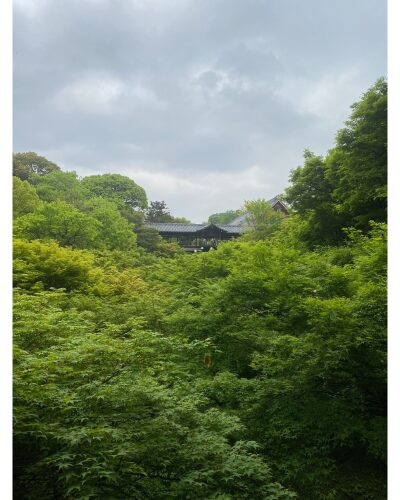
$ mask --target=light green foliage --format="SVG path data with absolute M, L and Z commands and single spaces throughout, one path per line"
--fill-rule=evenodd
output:
M 83 178 L 81 182 L 82 186 L 88 191 L 91 196 L 105 198 L 117 204 L 120 209 L 127 207 L 134 209 L 139 208 L 144 210 L 147 206 L 147 199 L 145 191 L 131 179 L 128 177 L 117 174 L 105 174 L 101 175 L 94 175 Z
M 242 213 L 242 210 L 238 209 L 239 210 L 229 210 L 225 212 L 213 214 L 209 216 L 208 221 L 208 223 L 221 224 L 228 224 Z
M 20 178 L 22 180 L 29 180 L 33 174 L 44 175 L 56 170 L 59 170 L 59 168 L 56 164 L 37 154 L 33 152 L 25 152 L 23 153 L 15 153 L 13 156 L 13 175 Z
M 156 256 L 153 253 L 147 252 L 142 248 L 138 246 L 136 248 L 128 250 L 113 250 L 105 249 L 93 251 L 96 263 L 101 267 L 107 269 L 111 267 L 121 270 L 128 268 L 138 268 L 145 265 L 153 265 L 157 260 Z
M 247 230 L 243 238 L 249 240 L 262 240 L 271 236 L 280 226 L 285 216 L 279 211 L 274 210 L 269 202 L 264 199 L 257 199 L 259 200 L 246 201 L 243 210 L 246 214 L 246 228 Z
M 85 192 L 80 183 L 75 172 L 63 172 L 59 170 L 55 170 L 45 175 L 34 175 L 30 177 L 30 182 L 35 185 L 37 193 L 42 200 L 48 202 L 63 201 L 78 208 L 82 208 L 85 196 Z
M 28 297 L 16 298 L 16 338 L 18 343 L 15 360 L 15 461 L 25 464 L 21 470 L 17 469 L 17 494 L 33 498 L 181 498 L 251 498 L 255 495 L 269 499 L 294 498 L 291 493 L 272 481 L 270 471 L 256 451 L 256 443 L 237 439 L 244 430 L 238 418 L 211 407 L 206 397 L 192 390 L 195 372 L 205 371 L 197 361 L 208 344 L 199 342 L 188 342 L 182 338 L 164 337 L 151 332 L 139 331 L 131 326 L 118 327 L 110 324 L 94 334 L 92 316 L 66 307 L 68 299 L 57 296 L 47 303 L 43 296 L 40 309 L 29 318 L 29 330 L 23 320 Z M 40 295 L 33 299 L 38 306 Z
M 90 216 L 100 223 L 99 230 L 99 241 L 97 246 L 110 249 L 128 250 L 135 247 L 136 243 L 136 235 L 133 231 L 133 225 L 128 222 L 120 213 L 114 203 L 102 198 L 93 198 L 85 203 L 85 208 Z
M 21 240 L 15 240 L 13 252 L 14 263 L 13 267 L 14 273 L 14 286 L 29 289 L 39 289 L 64 288 L 68 290 L 77 289 L 86 289 L 94 283 L 100 271 L 93 265 L 94 259 L 88 252 L 62 248 L 54 242 L 44 243 L 37 241 L 29 242 Z
M 126 250 L 136 247 L 136 236 L 131 225 L 122 217 L 114 204 L 103 199 L 96 198 L 86 202 L 82 211 L 62 201 L 44 203 L 33 213 L 19 218 L 14 226 L 16 236 L 31 240 L 48 239 L 56 240 L 61 246 L 70 246 L 75 248 L 108 249 L 119 249 Z
M 63 246 L 69 246 L 77 248 L 93 248 L 98 246 L 98 239 L 101 225 L 99 221 L 64 202 L 58 201 L 57 202 L 43 203 L 35 213 L 30 214 L 20 217 L 16 222 L 14 226 L 16 236 L 30 240 L 41 239 L 53 239 L 59 242 Z
M 32 498 L 72 497 L 141 498 L 250 498 L 290 498 L 277 481 L 306 499 L 384 498 L 385 458 L 385 326 L 386 227 L 377 224 L 369 236 L 350 230 L 348 246 L 311 252 L 284 242 L 294 240 L 297 228 L 286 222 L 285 235 L 279 231 L 266 241 L 225 243 L 215 252 L 153 261 L 135 268 L 116 251 L 93 258 L 84 252 L 21 242 L 15 257 L 25 264 L 17 275 L 17 283 L 30 291 L 16 293 L 15 319 L 16 366 L 16 461 L 23 465 L 16 479 L 19 490 L 27 492 L 27 484 L 35 484 Z M 66 269 L 58 283 L 51 283 L 56 269 Z M 50 291 L 53 285 L 72 291 Z M 69 277 L 78 262 L 78 276 Z M 34 291 L 43 282 L 47 291 Z
M 14 259 L 14 348 L 14 422 L 15 497 L 22 500 L 85 499 L 220 499 L 382 500 L 386 499 L 386 225 L 382 223 L 383 177 L 384 82 L 379 82 L 357 105 L 345 132 L 339 134 L 336 149 L 325 158 L 306 152 L 304 166 L 293 172 L 288 195 L 295 213 L 283 218 L 264 199 L 246 203 L 251 229 L 241 238 L 220 244 L 215 252 L 186 255 L 143 227 L 143 213 L 131 207 L 144 205 L 121 176 L 92 176 L 80 183 L 69 174 L 47 173 L 38 182 L 56 201 L 41 203 L 16 219 Z M 84 187 L 83 204 L 67 204 L 61 178 L 68 179 L 67 185 Z M 358 170 L 365 175 L 366 185 L 358 177 Z M 136 247 L 133 225 L 141 246 Z M 21 191 L 33 192 L 20 182 Z M 353 181 L 354 193 L 348 192 Z
M 249 430 L 249 437 L 260 443 L 279 480 L 300 494 L 301 498 L 384 498 L 386 406 L 386 310 L 385 228 L 379 224 L 367 238 L 355 232 L 348 247 L 307 253 L 288 247 L 277 238 L 255 244 L 227 245 L 223 248 L 225 261 L 224 266 L 219 266 L 218 252 L 201 257 L 202 263 L 180 262 L 176 272 L 187 276 L 187 281 L 177 274 L 181 287 L 171 307 L 174 311 L 165 325 L 168 331 L 179 331 L 194 339 L 211 339 L 215 348 L 212 354 L 212 370 L 217 374 L 228 370 L 241 378 L 232 378 L 232 387 L 226 386 L 215 397 L 219 407 L 227 406 L 241 416 Z
M 90 283 L 93 279 L 82 264 L 79 270 L 77 265 L 70 256 L 68 262 L 65 256 L 51 255 L 52 259 L 44 255 L 45 263 L 24 261 L 26 266 L 31 272 L 32 277 L 35 270 L 38 277 L 38 281 L 35 286 L 37 289 L 35 294 L 27 294 L 26 290 L 17 288 L 14 293 L 14 306 L 13 310 L 14 322 L 14 342 L 17 349 L 22 349 L 27 352 L 40 354 L 43 350 L 57 345 L 66 339 L 85 333 L 96 326 L 93 313 L 89 311 L 81 311 L 71 306 L 71 300 L 65 290 L 71 291 L 73 284 L 75 292 L 79 290 L 86 293 L 90 290 Z M 66 268 L 63 273 L 54 273 L 56 260 L 59 265 L 65 264 Z M 21 282 L 21 273 L 19 273 L 19 285 L 29 289 L 28 281 Z M 39 291 L 39 283 L 48 289 Z M 89 283 L 84 280 L 89 275 Z M 48 285 L 55 285 L 56 289 Z M 43 248 L 40 256 L 43 256 Z
M 17 177 L 13 176 L 13 214 L 14 218 L 33 212 L 38 208 L 40 204 L 40 200 L 38 196 L 34 187 L 30 185 L 27 181 L 23 181 Z

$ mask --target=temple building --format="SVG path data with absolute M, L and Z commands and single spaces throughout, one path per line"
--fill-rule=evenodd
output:
M 246 219 L 249 214 L 244 214 L 234 219 L 230 224 L 219 224 L 209 223 L 203 224 L 181 223 L 169 223 L 147 222 L 145 225 L 150 228 L 155 229 L 166 241 L 176 243 L 182 247 L 188 252 L 208 251 L 212 248 L 217 248 L 219 242 L 235 238 L 243 234 L 246 230 Z M 283 203 L 275 196 L 270 202 L 273 208 L 286 214 L 288 213 L 287 209 Z
M 157 230 L 162 237 L 167 241 L 177 243 L 188 252 L 203 251 L 207 251 L 212 248 L 216 248 L 219 242 L 240 236 L 245 231 L 245 227 L 238 225 L 204 224 L 170 223 L 146 223 L 146 226 Z

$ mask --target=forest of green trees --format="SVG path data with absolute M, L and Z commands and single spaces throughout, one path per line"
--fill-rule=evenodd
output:
M 386 252 L 387 81 L 380 79 L 354 104 L 344 128 L 337 133 L 334 147 L 323 157 L 306 150 L 303 165 L 292 171 L 289 186 L 283 196 L 291 211 L 288 217 L 273 214 L 263 199 L 246 203 L 253 222 L 243 237 L 221 244 L 216 251 L 188 255 L 145 226 L 145 220 L 186 221 L 172 218 L 164 201 L 148 203 L 145 191 L 131 179 L 114 173 L 81 177 L 32 152 L 14 154 L 14 496 L 19 499 L 47 500 L 70 499 L 234 499 L 373 500 L 386 498 Z

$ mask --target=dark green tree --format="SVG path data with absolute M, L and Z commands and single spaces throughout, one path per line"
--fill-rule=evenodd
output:
M 185 217 L 177 217 L 173 216 L 173 222 L 175 223 L 179 223 L 190 224 L 191 222 L 190 220 Z
M 174 218 L 172 217 L 165 201 L 151 201 L 149 206 L 146 210 L 145 215 L 146 213 L 146 220 L 149 222 L 161 222 L 159 223 L 168 222 L 173 222 Z
M 312 245 L 342 243 L 346 237 L 341 228 L 353 226 L 368 231 L 370 220 L 379 221 L 386 221 L 387 175 L 387 82 L 380 78 L 362 97 L 360 101 L 352 105 L 352 112 L 345 128 L 338 132 L 335 146 L 324 159 L 306 150 L 304 157 L 304 165 L 292 171 L 290 179 L 291 184 L 286 191 L 286 199 L 295 211 L 301 215 L 304 223 L 303 238 Z
M 143 225 L 135 230 L 137 236 L 137 244 L 147 250 L 147 251 L 154 252 L 162 241 L 162 239 L 157 230 L 152 228 L 147 227 Z
M 286 190 L 285 195 L 285 200 L 290 204 L 292 209 L 301 216 L 304 222 L 303 227 L 303 238 L 312 245 L 323 244 L 333 244 L 344 239 L 344 234 L 342 230 L 350 221 L 349 217 L 344 214 L 339 213 L 333 197 L 333 185 L 327 177 L 327 169 L 325 160 L 322 156 L 318 156 L 307 149 L 304 153 L 304 165 L 295 169 L 291 172 L 290 180 L 291 184 Z
M 381 78 L 363 95 L 361 100 L 352 105 L 352 112 L 345 128 L 338 132 L 336 140 L 336 147 L 329 152 L 326 162 L 327 168 L 326 176 L 333 188 L 332 195 L 340 213 L 349 214 L 351 225 L 364 230 L 368 228 L 370 220 L 386 222 L 387 214 L 387 83 L 385 79 Z
M 190 223 L 190 220 L 184 217 L 175 217 L 171 215 L 168 207 L 165 201 L 152 201 L 149 206 L 145 211 L 145 217 L 146 221 L 151 222 L 156 222 L 165 223 L 169 222 L 176 223 Z

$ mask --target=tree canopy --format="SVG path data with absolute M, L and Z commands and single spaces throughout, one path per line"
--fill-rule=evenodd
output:
M 33 213 L 22 216 L 14 223 L 14 229 L 16 236 L 30 240 L 44 240 L 53 239 L 59 242 L 63 246 L 69 246 L 77 248 L 92 248 L 96 245 L 96 241 L 99 234 L 100 224 L 97 220 L 82 212 L 65 202 L 57 201 L 58 202 L 44 203 Z
M 266 239 L 272 235 L 280 226 L 285 216 L 279 211 L 274 210 L 271 205 L 270 202 L 264 199 L 259 199 L 257 200 L 249 200 L 244 203 L 244 211 L 246 215 L 245 222 L 247 229 L 244 238 L 247 239 L 259 240 Z
M 38 208 L 40 204 L 40 200 L 34 187 L 26 181 L 22 181 L 20 178 L 13 176 L 13 217 L 16 218 L 22 215 L 34 212 Z
M 117 204 L 119 208 L 128 207 L 134 209 L 139 208 L 144 210 L 147 206 L 147 197 L 143 188 L 138 185 L 130 178 L 119 174 L 104 174 L 100 175 L 95 175 L 84 177 L 81 182 L 82 186 L 89 192 L 91 196 L 105 198 Z
M 146 220 L 150 222 L 173 222 L 173 217 L 172 217 L 165 201 L 151 201 L 149 206 L 146 210 Z
M 44 157 L 37 154 L 33 152 L 22 152 L 13 154 L 13 175 L 20 178 L 22 180 L 28 180 L 33 174 L 40 175 L 44 175 L 56 170 L 60 170 L 60 167 L 54 163 L 48 160 Z
M 60 170 L 55 170 L 45 175 L 32 175 L 30 181 L 35 187 L 38 195 L 42 200 L 47 202 L 62 201 L 72 205 L 78 208 L 82 207 L 87 194 L 84 189 L 75 172 L 64 172 Z
M 303 165 L 293 171 L 286 195 L 292 206 L 287 216 L 273 210 L 265 198 L 245 202 L 248 229 L 242 237 L 219 244 L 216 251 L 188 255 L 144 224 L 146 199 L 139 187 L 127 177 L 107 174 L 80 179 L 72 172 L 29 173 L 28 181 L 17 178 L 14 183 L 14 489 L 15 497 L 22 500 L 89 499 L 219 499 L 382 500 L 386 499 L 387 365 L 386 325 L 387 229 L 385 221 L 386 83 L 380 79 L 353 108 L 345 129 L 338 133 L 336 145 L 324 158 L 306 150 Z M 152 203 L 146 216 L 171 216 L 164 202 Z
M 386 222 L 387 174 L 387 82 L 380 78 L 362 97 L 360 101 L 352 105 L 352 112 L 344 128 L 337 133 L 335 147 L 329 151 L 326 157 L 318 156 L 306 150 L 304 157 L 304 165 L 293 170 L 290 178 L 291 184 L 286 191 L 286 199 L 296 211 L 304 217 L 304 238 L 313 245 L 322 243 L 335 244 L 345 241 L 345 234 L 341 228 L 352 226 L 364 230 L 368 230 L 370 220 L 382 222 Z
M 190 223 L 190 221 L 183 217 L 175 217 L 171 215 L 168 207 L 165 201 L 151 201 L 150 206 L 146 209 L 145 213 L 146 221 L 151 222 L 156 222 L 165 223 L 169 222 L 182 223 Z
M 134 226 L 123 217 L 118 210 L 116 205 L 106 199 L 100 198 L 92 198 L 86 202 L 85 207 L 89 215 L 100 223 L 99 230 L 99 238 L 103 247 L 111 249 L 127 250 L 136 247 L 136 235 L 133 230 Z
M 347 213 L 351 215 L 350 224 L 363 229 L 368 227 L 369 220 L 386 221 L 387 213 L 387 83 L 384 79 L 380 79 L 363 95 L 361 100 L 352 105 L 352 112 L 345 128 L 339 131 L 336 138 L 336 147 L 329 152 L 327 158 L 327 177 L 332 184 L 333 190 L 332 194 L 340 213 Z

